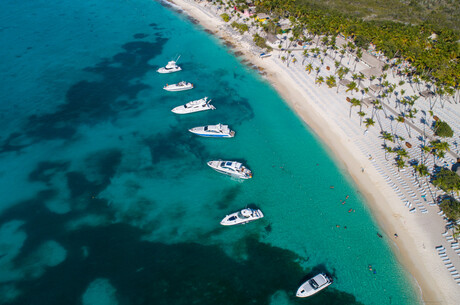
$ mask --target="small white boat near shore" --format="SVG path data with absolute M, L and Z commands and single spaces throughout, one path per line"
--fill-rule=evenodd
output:
M 249 169 L 242 165 L 242 163 L 234 161 L 230 161 L 214 160 L 215 161 L 210 161 L 206 164 L 218 172 L 238 178 L 244 179 L 248 179 L 252 178 L 252 173 Z
M 228 125 L 224 125 L 219 123 L 220 124 L 215 125 L 211 125 L 196 127 L 189 129 L 190 132 L 196 134 L 200 136 L 207 137 L 229 138 L 234 137 L 235 133 L 235 132 L 229 129 Z
M 203 98 L 198 100 L 192 101 L 184 105 L 178 106 L 170 110 L 174 113 L 179 114 L 184 114 L 202 111 L 209 110 L 215 110 L 216 108 L 212 105 L 210 103 L 211 100 L 207 100 L 207 96 Z
M 180 83 L 170 85 L 166 84 L 163 88 L 164 90 L 173 92 L 176 91 L 180 91 L 189 90 L 194 88 L 194 85 L 191 83 L 183 81 L 179 82 Z
M 158 69 L 157 72 L 163 74 L 177 72 L 182 70 L 181 67 L 180 67 L 176 64 L 180 56 L 174 61 L 169 61 L 167 65 Z
M 324 273 L 321 273 L 303 283 L 298 289 L 296 295 L 298 297 L 308 297 L 313 295 L 324 289 L 333 283 L 333 279 Z
M 237 212 L 227 215 L 226 216 L 220 223 L 221 225 L 228 226 L 234 225 L 243 224 L 259 219 L 265 217 L 260 209 L 245 208 Z
M 269 57 L 273 54 L 267 53 L 262 53 L 258 56 L 261 58 L 264 58 Z

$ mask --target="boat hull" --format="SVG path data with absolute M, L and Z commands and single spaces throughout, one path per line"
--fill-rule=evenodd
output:
M 204 108 L 192 109 L 188 110 L 182 106 L 180 106 L 171 110 L 173 113 L 178 114 L 186 114 L 198 112 L 210 110 L 213 108 Z
M 241 179 L 248 179 L 252 178 L 252 172 L 248 171 L 250 172 L 248 174 L 244 173 L 229 171 L 225 170 L 218 166 L 222 162 L 228 162 L 226 161 L 209 161 L 207 164 L 213 169 L 218 172 L 226 175 Z
M 158 73 L 163 74 L 167 74 L 181 71 L 182 70 L 181 68 L 175 69 L 171 69 L 159 68 L 157 71 Z
M 199 136 L 205 137 L 226 138 L 230 138 L 234 137 L 235 133 L 235 132 L 229 129 L 227 125 L 217 124 L 219 125 L 212 125 L 196 127 L 189 129 L 189 132 L 193 133 Z
M 330 285 L 332 284 L 332 279 L 326 275 L 324 274 L 320 274 L 303 283 L 298 289 L 296 293 L 296 296 L 302 298 L 309 297 L 317 293 L 326 288 Z M 323 282 L 321 286 L 314 289 L 310 283 L 311 280 L 317 279 L 322 280 L 319 278 L 322 278 Z
M 177 88 L 165 88 L 167 87 L 163 88 L 164 90 L 172 92 L 183 91 L 189 90 L 193 89 L 193 87 Z
M 230 138 L 233 137 L 229 135 L 215 134 L 202 134 L 194 132 L 191 132 L 199 136 L 206 137 L 223 138 Z
M 260 209 L 254 210 L 251 209 L 252 215 L 246 218 L 240 218 L 238 214 L 242 211 L 237 212 L 227 215 L 226 216 L 220 223 L 222 225 L 226 226 L 230 226 L 244 224 L 263 218 L 264 216 L 261 210 Z

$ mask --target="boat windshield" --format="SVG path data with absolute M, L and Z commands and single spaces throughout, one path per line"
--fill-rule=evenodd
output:
M 227 162 L 226 164 L 227 166 L 231 166 L 232 164 L 232 162 Z
M 225 162 L 221 162 L 220 166 L 223 167 L 225 166 Z
M 318 289 L 319 286 L 314 279 L 311 279 L 310 282 L 310 284 L 315 290 Z
M 205 126 L 204 129 L 204 131 L 207 131 L 208 130 L 208 126 Z

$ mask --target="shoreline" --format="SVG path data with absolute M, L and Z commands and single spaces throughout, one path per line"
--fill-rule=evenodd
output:
M 398 261 L 408 274 L 418 296 L 425 304 L 453 304 L 460 295 L 457 291 L 453 291 L 450 283 L 446 284 L 449 279 L 439 267 L 443 265 L 433 251 L 427 251 L 438 245 L 439 233 L 427 234 L 426 220 L 408 216 L 407 211 L 395 193 L 378 173 L 372 164 L 355 145 L 345 131 L 316 104 L 312 102 L 310 94 L 297 83 L 293 75 L 273 62 L 273 58 L 262 59 L 255 55 L 246 47 L 220 27 L 226 23 L 206 12 L 196 3 L 190 3 L 184 0 L 168 0 L 181 9 L 186 14 L 195 20 L 209 33 L 230 44 L 236 56 L 240 55 L 251 64 L 263 69 L 264 77 L 295 113 L 309 128 L 321 142 L 341 170 L 346 171 L 359 191 L 365 199 L 366 204 L 374 219 L 387 236 L 391 249 Z M 440 218 L 436 223 L 429 225 L 442 227 L 442 222 Z M 392 236 L 397 232 L 398 238 Z

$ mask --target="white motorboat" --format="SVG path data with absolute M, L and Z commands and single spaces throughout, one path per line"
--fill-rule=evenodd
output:
M 178 57 L 176 61 L 169 61 L 167 65 L 158 69 L 157 72 L 163 74 L 177 72 L 183 70 L 175 63 L 177 62 L 179 58 Z
M 321 273 L 303 283 L 298 289 L 296 295 L 298 297 L 308 297 L 313 295 L 331 285 L 333 281 L 332 278 L 327 275 L 323 273 Z
M 183 81 L 179 82 L 180 83 L 170 85 L 166 84 L 167 85 L 163 87 L 164 90 L 169 91 L 180 91 L 189 90 L 194 88 L 194 85 L 191 83 Z
M 252 178 L 252 173 L 249 169 L 242 165 L 242 163 L 234 161 L 230 161 L 214 160 L 215 161 L 210 161 L 207 163 L 210 167 L 219 172 L 225 174 L 235 177 L 243 179 L 248 179 Z
M 260 209 L 245 208 L 237 212 L 227 215 L 226 216 L 220 223 L 222 225 L 228 226 L 240 224 L 243 224 L 265 217 Z
M 223 125 L 219 123 L 220 124 L 214 125 L 210 125 L 197 127 L 189 129 L 189 131 L 200 136 L 207 137 L 216 137 L 229 138 L 234 137 L 235 133 L 235 132 L 229 129 L 228 125 Z
M 216 108 L 212 105 L 210 103 L 211 100 L 207 100 L 207 97 L 206 97 L 199 100 L 192 101 L 184 105 L 179 106 L 174 108 L 171 110 L 173 113 L 180 114 L 184 114 L 202 111 L 209 110 L 215 110 Z

